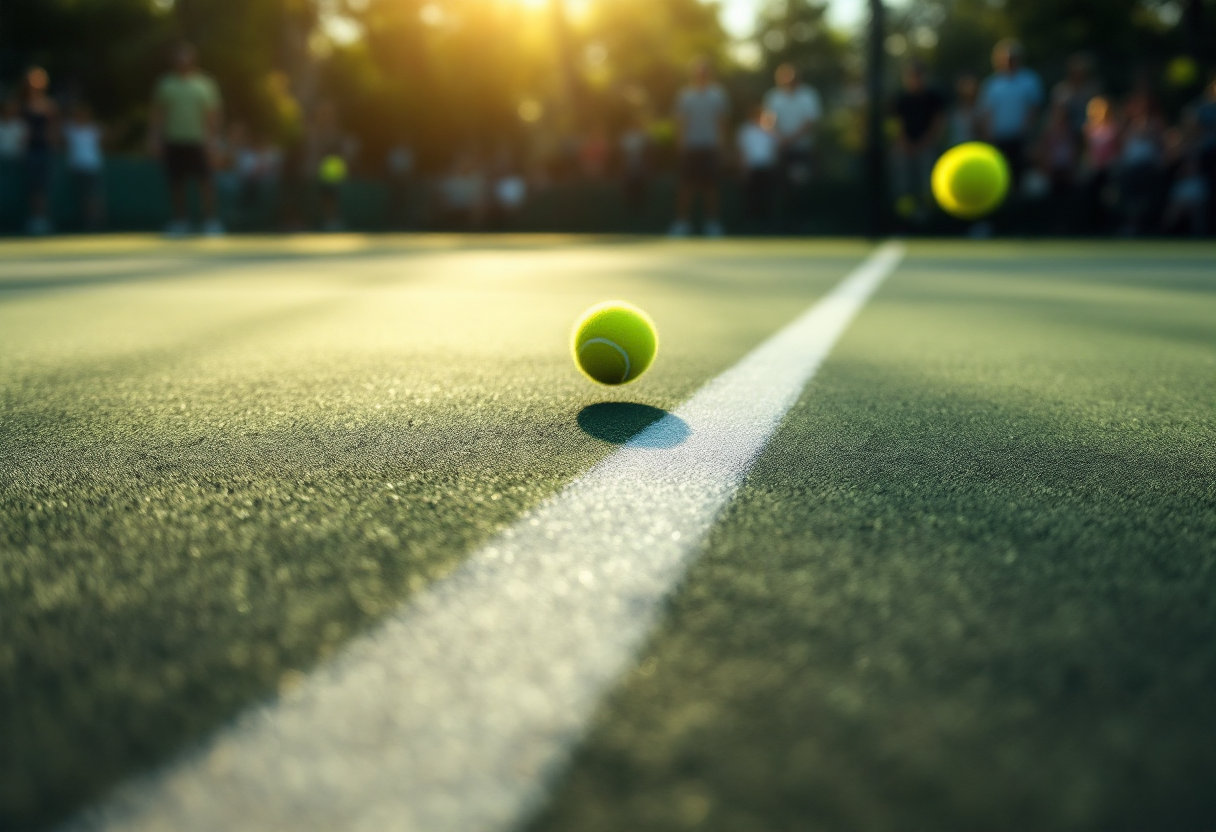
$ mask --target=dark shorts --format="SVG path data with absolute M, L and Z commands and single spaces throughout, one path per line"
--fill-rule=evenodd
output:
M 693 185 L 710 186 L 717 184 L 719 175 L 719 151 L 715 148 L 689 148 L 682 151 L 680 163 L 680 172 L 682 182 Z
M 1004 157 L 1010 169 L 1011 183 L 1014 189 L 1020 184 L 1026 167 L 1026 149 L 1024 139 L 1014 139 L 996 140 L 992 143 Z
M 73 188 L 78 195 L 91 197 L 100 191 L 102 183 L 102 174 L 98 171 L 73 169 L 70 174 Z
M 170 181 L 176 183 L 189 179 L 207 179 L 211 173 L 210 160 L 203 144 L 167 143 L 163 150 L 163 163 L 165 172 Z
M 52 171 L 52 152 L 46 148 L 32 148 L 27 151 L 25 159 L 26 185 L 31 195 L 42 195 L 47 193 L 50 186 Z

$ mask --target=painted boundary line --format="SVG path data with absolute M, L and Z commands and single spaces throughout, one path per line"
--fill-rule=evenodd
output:
M 657 622 L 665 598 L 682 577 L 716 518 L 848 324 L 904 255 L 903 245 L 888 242 L 810 310 L 580 478 L 543 503 L 376 629 L 351 643 L 337 659 L 315 670 L 294 693 L 248 711 L 202 748 L 164 769 L 128 783 L 100 806 L 84 813 L 64 830 L 211 832 L 309 832 L 498 832 L 513 827 L 539 806 L 605 694 L 621 676 Z

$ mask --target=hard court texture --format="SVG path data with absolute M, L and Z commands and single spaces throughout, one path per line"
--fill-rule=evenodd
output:
M 1216 827 L 1216 698 L 1216 247 L 1172 244 L 1037 245 L 920 244 L 851 326 L 726 511 L 635 667 L 609 697 L 530 830 L 1035 830 L 1200 829 Z M 140 238 L 0 246 L 0 829 L 46 829 L 128 777 L 168 761 L 253 703 L 298 684 L 300 676 L 718 374 L 803 311 L 864 258 L 869 246 L 856 242 L 664 243 L 617 240 L 332 237 L 167 245 Z M 644 378 L 623 390 L 591 387 L 569 360 L 569 325 L 584 308 L 612 296 L 636 302 L 658 321 L 664 352 Z

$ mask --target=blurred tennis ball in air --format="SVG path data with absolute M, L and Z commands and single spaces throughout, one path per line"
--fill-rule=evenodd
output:
M 654 323 L 642 309 L 623 301 L 609 301 L 590 307 L 576 322 L 572 336 L 572 352 L 576 364 L 587 377 L 601 384 L 616 385 L 634 381 L 646 371 L 653 361 L 658 347 L 658 337 Z
M 1199 76 L 1199 67 L 1195 60 L 1189 56 L 1176 56 L 1166 67 L 1166 76 L 1170 85 L 1179 88 L 1185 88 L 1195 84 Z
M 1010 184 L 1010 173 L 1005 159 L 996 148 L 981 142 L 969 142 L 948 150 L 937 162 L 932 175 L 932 191 L 942 209 L 953 216 L 970 220 L 985 216 L 999 207 L 1007 195 Z
M 895 202 L 895 210 L 898 216 L 907 219 L 913 217 L 916 213 L 918 209 L 918 204 L 916 198 L 910 195 L 903 195 Z
M 330 155 L 323 158 L 319 166 L 318 175 L 322 182 L 329 185 L 339 184 L 345 180 L 348 172 L 346 161 L 339 155 Z

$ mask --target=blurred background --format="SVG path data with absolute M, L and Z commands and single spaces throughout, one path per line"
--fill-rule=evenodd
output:
M 1216 0 L 889 0 L 585 0 L 3 0 L 0 11 L 0 234 L 143 230 L 230 232 L 329 230 L 441 230 L 763 234 L 1178 235 L 1212 235 L 1216 186 Z M 1017 182 L 1007 206 L 989 222 L 965 224 L 937 212 L 927 194 L 927 169 L 942 150 L 967 139 L 989 139 L 1011 154 Z M 197 72 L 214 81 L 217 114 L 205 137 L 206 171 L 165 167 L 166 80 L 185 44 L 193 45 Z M 688 156 L 707 87 L 721 88 L 726 106 L 714 110 L 713 166 Z M 169 180 L 179 174 L 189 186 L 186 207 L 174 208 Z M 209 208 L 198 185 L 213 188 L 217 205 Z

